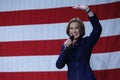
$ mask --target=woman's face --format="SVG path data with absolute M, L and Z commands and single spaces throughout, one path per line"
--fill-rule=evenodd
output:
M 79 23 L 77 22 L 72 22 L 69 27 L 69 33 L 71 37 L 73 34 L 74 38 L 74 39 L 78 39 L 80 35 L 80 30 Z

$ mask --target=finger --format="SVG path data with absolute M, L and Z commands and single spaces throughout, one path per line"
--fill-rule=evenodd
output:
M 72 8 L 74 9 L 78 9 L 78 6 L 73 6 Z
M 79 5 L 79 7 L 80 9 L 85 10 L 87 8 L 85 6 Z

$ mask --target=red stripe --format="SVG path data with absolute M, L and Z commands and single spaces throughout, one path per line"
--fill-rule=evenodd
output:
M 1 42 L 0 45 L 0 56 L 19 56 L 34 55 L 58 55 L 61 48 L 62 43 L 63 45 L 64 40 L 45 40 L 47 41 L 43 40 L 45 41 L 28 41 L 12 42 Z M 95 46 L 93 50 L 93 53 L 100 53 L 109 52 L 120 51 L 120 35 L 117 36 L 105 37 L 100 38 L 96 45 Z
M 0 26 L 5 26 L 16 25 L 20 25 L 35 24 L 42 24 L 53 23 L 57 23 L 68 22 L 71 18 L 75 17 L 79 17 L 84 21 L 88 20 L 87 15 L 83 12 L 85 11 L 78 10 L 74 10 L 70 8 L 72 7 L 63 7 L 65 8 L 61 8 L 47 9 L 34 10 L 30 10 L 14 11 L 4 12 L 0 12 Z M 90 6 L 94 12 L 96 12 L 98 15 L 99 19 L 104 20 L 104 19 L 119 18 L 120 16 L 120 11 L 118 11 L 120 6 L 120 3 L 119 2 L 115 2 L 113 3 L 103 4 Z
M 120 67 L 119 69 L 115 69 L 107 70 L 102 70 L 94 71 L 95 77 L 96 75 L 96 80 L 120 80 Z M 118 62 L 118 64 L 119 64 L 119 63 Z M 107 65 L 107 64 L 106 63 L 106 65 Z
M 120 35 L 116 35 L 118 36 L 112 36 L 100 38 L 97 43 L 93 49 L 93 53 L 98 53 L 109 52 L 120 51 Z
M 66 72 L 61 71 L 63 72 L 0 72 L 0 80 L 67 80 L 67 76 Z M 120 75 L 120 69 L 113 69 L 111 70 L 106 70 L 94 71 L 95 77 L 96 75 L 96 80 L 119 80 L 120 78 L 119 73 Z

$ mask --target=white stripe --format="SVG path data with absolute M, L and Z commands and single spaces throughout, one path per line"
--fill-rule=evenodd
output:
M 1 25 L 0 30 L 0 42 L 10 41 L 14 41 L 29 40 L 44 40 L 59 39 L 65 39 L 69 36 L 66 35 L 66 29 L 67 23 L 60 23 L 58 24 L 52 24 L 36 25 L 28 25 L 16 26 L 2 27 Z M 103 20 L 99 22 L 101 23 L 103 30 L 101 35 L 102 37 L 106 36 L 109 36 L 120 35 L 120 26 L 119 28 L 120 22 L 120 18 L 115 18 L 117 19 Z M 88 36 L 92 30 L 92 26 L 91 26 L 90 22 L 85 22 L 86 36 Z
M 93 70 L 104 70 L 109 69 L 120 68 L 120 62 L 119 64 L 120 58 L 120 51 L 116 52 L 107 53 L 97 54 L 93 54 L 91 57 L 91 59 L 90 64 Z
M 58 55 L 54 56 L 56 55 L 51 55 L 53 56 L 21 56 L 17 57 L 19 56 L 11 57 L 0 57 L 0 72 L 21 72 L 28 71 L 26 72 L 33 71 L 66 71 L 67 69 L 66 65 L 63 69 L 59 70 L 57 69 L 55 65 L 56 63 L 56 61 L 58 57 Z M 120 51 L 118 52 L 105 53 L 101 54 L 92 54 L 91 60 L 90 64 L 92 69 L 95 70 L 101 70 L 120 68 L 120 63 L 119 65 L 120 57 Z
M 79 4 L 84 5 L 94 5 L 99 4 L 110 3 L 120 1 L 118 0 L 96 0 L 98 1 L 94 0 L 88 0 L 90 1 L 84 0 L 11 0 L 13 1 L 9 0 L 0 0 L 0 6 L 1 4 L 0 11 L 4 11 L 19 10 L 23 10 L 34 9 L 53 8 L 60 7 L 73 6 L 79 3 Z

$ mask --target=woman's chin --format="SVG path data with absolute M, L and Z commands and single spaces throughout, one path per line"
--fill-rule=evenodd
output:
M 74 39 L 76 40 L 80 37 L 76 37 Z

